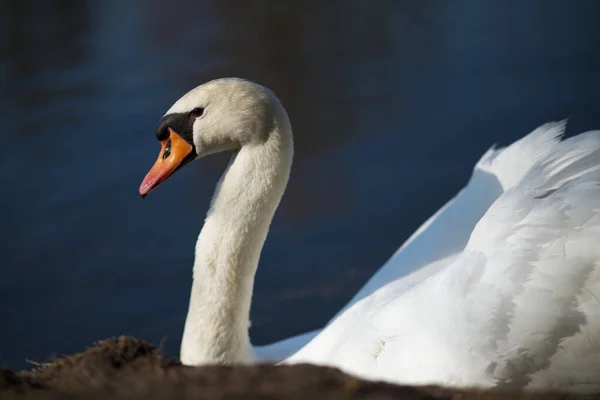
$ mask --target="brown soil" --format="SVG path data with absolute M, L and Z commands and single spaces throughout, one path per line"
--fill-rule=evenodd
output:
M 300 399 L 321 400 L 356 399 L 455 399 L 539 398 L 548 399 L 569 398 L 559 393 L 528 394 L 493 391 L 466 390 L 460 391 L 431 387 L 412 387 L 365 381 L 345 374 L 335 369 L 305 365 L 283 366 L 266 365 L 229 367 L 225 366 L 197 367 L 187 367 L 163 356 L 159 350 L 143 341 L 126 337 L 101 341 L 84 352 L 42 365 L 32 370 L 15 373 L 6 369 L 0 369 L 0 399 L 9 399 L 169 399 Z

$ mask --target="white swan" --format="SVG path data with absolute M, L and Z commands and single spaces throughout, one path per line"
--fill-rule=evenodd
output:
M 504 150 L 489 150 L 477 164 L 468 186 L 427 221 L 324 329 L 261 348 L 252 348 L 248 334 L 250 303 L 259 256 L 273 215 L 287 185 L 293 154 L 292 132 L 287 114 L 273 93 L 260 85 L 230 77 L 205 83 L 183 96 L 166 112 L 156 132 L 162 146 L 158 159 L 139 188 L 143 197 L 189 161 L 220 151 L 234 151 L 231 161 L 220 181 L 197 243 L 191 299 L 182 342 L 181 359 L 186 364 L 250 362 L 263 359 L 331 365 L 363 377 L 403 383 L 521 387 L 536 388 L 553 386 L 580 391 L 596 387 L 600 361 L 600 267 L 600 132 L 589 132 L 560 142 L 563 123 L 547 124 Z

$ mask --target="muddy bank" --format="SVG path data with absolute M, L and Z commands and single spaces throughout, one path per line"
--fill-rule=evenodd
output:
M 186 399 L 306 399 L 314 400 L 355 399 L 449 399 L 538 398 L 549 399 L 568 398 L 558 393 L 527 395 L 506 392 L 456 391 L 430 387 L 406 387 L 362 380 L 346 375 L 335 369 L 306 365 L 284 366 L 263 365 L 248 367 L 187 367 L 174 360 L 167 358 L 156 348 L 143 341 L 126 337 L 102 341 L 81 353 L 39 366 L 31 370 L 15 373 L 6 369 L 0 369 L 0 399 L 122 399 L 126 398 L 155 399 L 175 398 Z

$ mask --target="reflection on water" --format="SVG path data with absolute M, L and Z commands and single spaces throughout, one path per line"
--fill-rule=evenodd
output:
M 194 244 L 214 186 L 227 158 L 215 156 L 187 168 L 142 202 L 136 188 L 159 150 L 152 131 L 161 115 L 181 94 L 203 81 L 220 76 L 242 76 L 273 88 L 288 110 L 295 130 L 296 156 L 290 185 L 275 219 L 261 261 L 256 283 L 252 335 L 254 343 L 263 343 L 323 325 L 421 222 L 465 184 L 470 168 L 484 150 L 495 142 L 508 143 L 546 120 L 570 117 L 572 131 L 600 127 L 600 52 L 600 3 L 531 1 L 504 7 L 502 2 L 430 1 L 259 2 L 215 1 L 93 1 L 59 0 L 44 2 L 6 0 L 1 6 L 0 112 L 2 116 L 0 158 L 1 279 L 0 284 L 0 364 L 19 368 L 28 359 L 45 360 L 52 355 L 76 351 L 102 337 L 128 333 L 157 343 L 166 336 L 166 349 L 176 356 L 187 306 Z

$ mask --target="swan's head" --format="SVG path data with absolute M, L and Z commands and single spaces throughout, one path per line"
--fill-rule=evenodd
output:
M 139 189 L 140 195 L 144 197 L 163 182 L 188 163 L 206 155 L 229 150 L 236 150 L 245 145 L 265 142 L 282 107 L 273 92 L 255 83 L 237 78 L 223 78 L 204 83 L 189 92 L 175 102 L 159 122 L 155 135 L 161 144 L 161 149 L 157 160 L 144 179 Z

